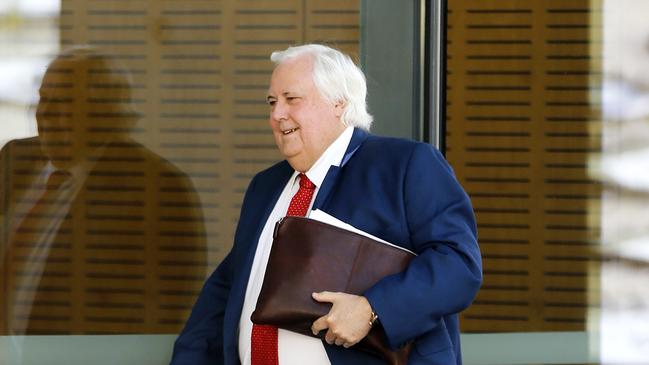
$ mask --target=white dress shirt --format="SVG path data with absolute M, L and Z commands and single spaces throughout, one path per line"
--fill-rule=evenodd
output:
M 290 201 L 299 188 L 299 172 L 295 171 L 287 183 L 267 220 L 260 236 L 250 274 L 239 324 L 239 356 L 243 365 L 251 365 L 251 342 L 252 324 L 250 317 L 256 306 L 257 299 L 261 289 L 272 244 L 272 235 L 275 223 L 286 214 Z M 331 365 L 320 339 L 315 338 L 280 329 L 278 329 L 278 346 L 279 364 L 284 365 L 301 365 L 306 363 L 314 365 Z M 348 127 L 325 151 L 316 162 L 305 174 L 317 187 L 311 202 L 310 209 L 330 166 L 340 166 L 346 150 L 351 140 L 354 128 Z

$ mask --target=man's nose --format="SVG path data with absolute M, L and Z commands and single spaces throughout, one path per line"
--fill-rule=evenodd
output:
M 279 121 L 287 119 L 288 112 L 287 111 L 287 107 L 286 103 L 282 102 L 283 101 L 277 100 L 271 110 L 271 118 L 275 121 Z

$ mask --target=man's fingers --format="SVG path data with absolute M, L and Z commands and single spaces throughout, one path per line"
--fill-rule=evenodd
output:
M 368 318 L 370 317 L 371 307 L 365 298 L 344 293 L 323 291 L 318 293 L 312 293 L 313 299 L 319 302 L 330 302 L 332 305 L 330 312 L 326 315 L 317 319 L 312 325 L 311 329 L 313 334 L 316 335 L 323 330 L 328 329 L 325 336 L 325 341 L 329 344 L 335 344 L 339 346 L 350 347 L 359 342 L 362 338 L 366 336 L 370 328 L 368 324 Z
M 336 337 L 331 329 L 329 329 L 326 334 L 325 339 L 326 342 L 331 345 L 332 344 L 334 344 Z
M 323 292 L 316 293 L 312 293 L 312 298 L 319 302 L 328 302 L 333 303 L 337 296 L 337 293 L 335 293 L 327 291 L 323 291 Z
M 323 316 L 314 321 L 311 328 L 312 332 L 315 336 L 317 336 L 319 332 L 323 330 L 328 328 L 327 317 L 328 316 Z

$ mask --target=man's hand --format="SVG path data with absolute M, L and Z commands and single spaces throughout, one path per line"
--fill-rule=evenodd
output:
M 332 307 L 327 315 L 321 317 L 314 322 L 311 328 L 314 335 L 325 329 L 328 329 L 325 338 L 326 342 L 330 344 L 342 345 L 346 348 L 353 346 L 365 337 L 369 332 L 371 328 L 370 322 L 372 310 L 371 306 L 365 297 L 343 293 L 336 293 L 324 291 L 319 293 L 313 293 L 312 296 L 317 302 L 328 302 L 332 303 Z

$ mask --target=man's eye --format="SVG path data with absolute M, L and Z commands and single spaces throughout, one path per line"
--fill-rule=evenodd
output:
M 276 101 L 274 100 L 268 100 L 267 102 L 269 106 L 274 106 L 276 103 Z

